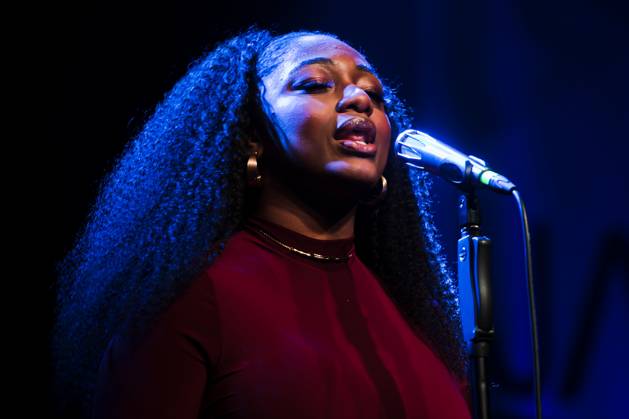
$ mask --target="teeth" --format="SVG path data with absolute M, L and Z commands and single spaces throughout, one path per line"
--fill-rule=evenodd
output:
M 358 141 L 360 140 L 356 141 L 355 142 L 361 145 L 366 145 L 366 143 L 362 141 Z

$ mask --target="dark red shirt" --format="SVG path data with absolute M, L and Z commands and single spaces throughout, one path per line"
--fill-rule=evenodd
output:
M 469 418 L 470 414 L 460 385 L 430 349 L 410 327 L 374 275 L 355 254 L 353 239 L 333 240 L 316 240 L 264 220 L 250 219 L 245 228 L 230 238 L 224 251 L 157 321 L 146 339 L 132 347 L 117 339 L 112 340 L 101 362 L 95 401 L 95 418 L 139 419 L 144 418 L 336 418 L 340 419 L 411 418 Z M 255 228 L 261 228 L 283 242 L 306 251 L 341 256 L 351 251 L 353 255 L 345 262 L 318 261 L 293 253 L 255 232 Z

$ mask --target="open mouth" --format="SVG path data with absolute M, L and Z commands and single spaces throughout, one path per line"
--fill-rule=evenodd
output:
M 374 156 L 377 150 L 377 146 L 375 142 L 376 136 L 376 127 L 370 120 L 359 118 L 355 118 L 347 121 L 340 126 L 335 132 L 334 137 L 340 145 L 342 149 L 353 152 L 353 154 L 364 156 Z

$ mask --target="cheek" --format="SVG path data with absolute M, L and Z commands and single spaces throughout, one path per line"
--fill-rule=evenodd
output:
M 392 146 L 391 129 L 388 117 L 383 113 L 381 121 L 377 121 L 377 138 L 379 150 L 381 147 L 382 153 L 378 153 L 378 166 L 382 171 L 386 165 L 390 149 Z
M 321 102 L 310 100 L 303 100 L 292 98 L 286 98 L 277 101 L 275 108 L 277 122 L 279 123 L 286 136 L 284 140 L 288 143 L 283 145 L 285 148 L 297 152 L 320 148 L 330 134 L 329 129 L 330 124 L 325 105 Z
M 391 140 L 391 128 L 390 121 L 386 113 L 382 113 L 382 121 L 381 123 L 384 135 L 388 142 L 392 141 Z

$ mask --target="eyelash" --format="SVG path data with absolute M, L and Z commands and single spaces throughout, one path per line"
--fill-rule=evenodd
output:
M 298 87 L 304 90 L 309 91 L 318 90 L 332 87 L 331 83 L 323 82 L 307 82 Z M 384 103 L 384 96 L 377 91 L 364 89 L 364 90 L 375 102 L 380 103 Z

